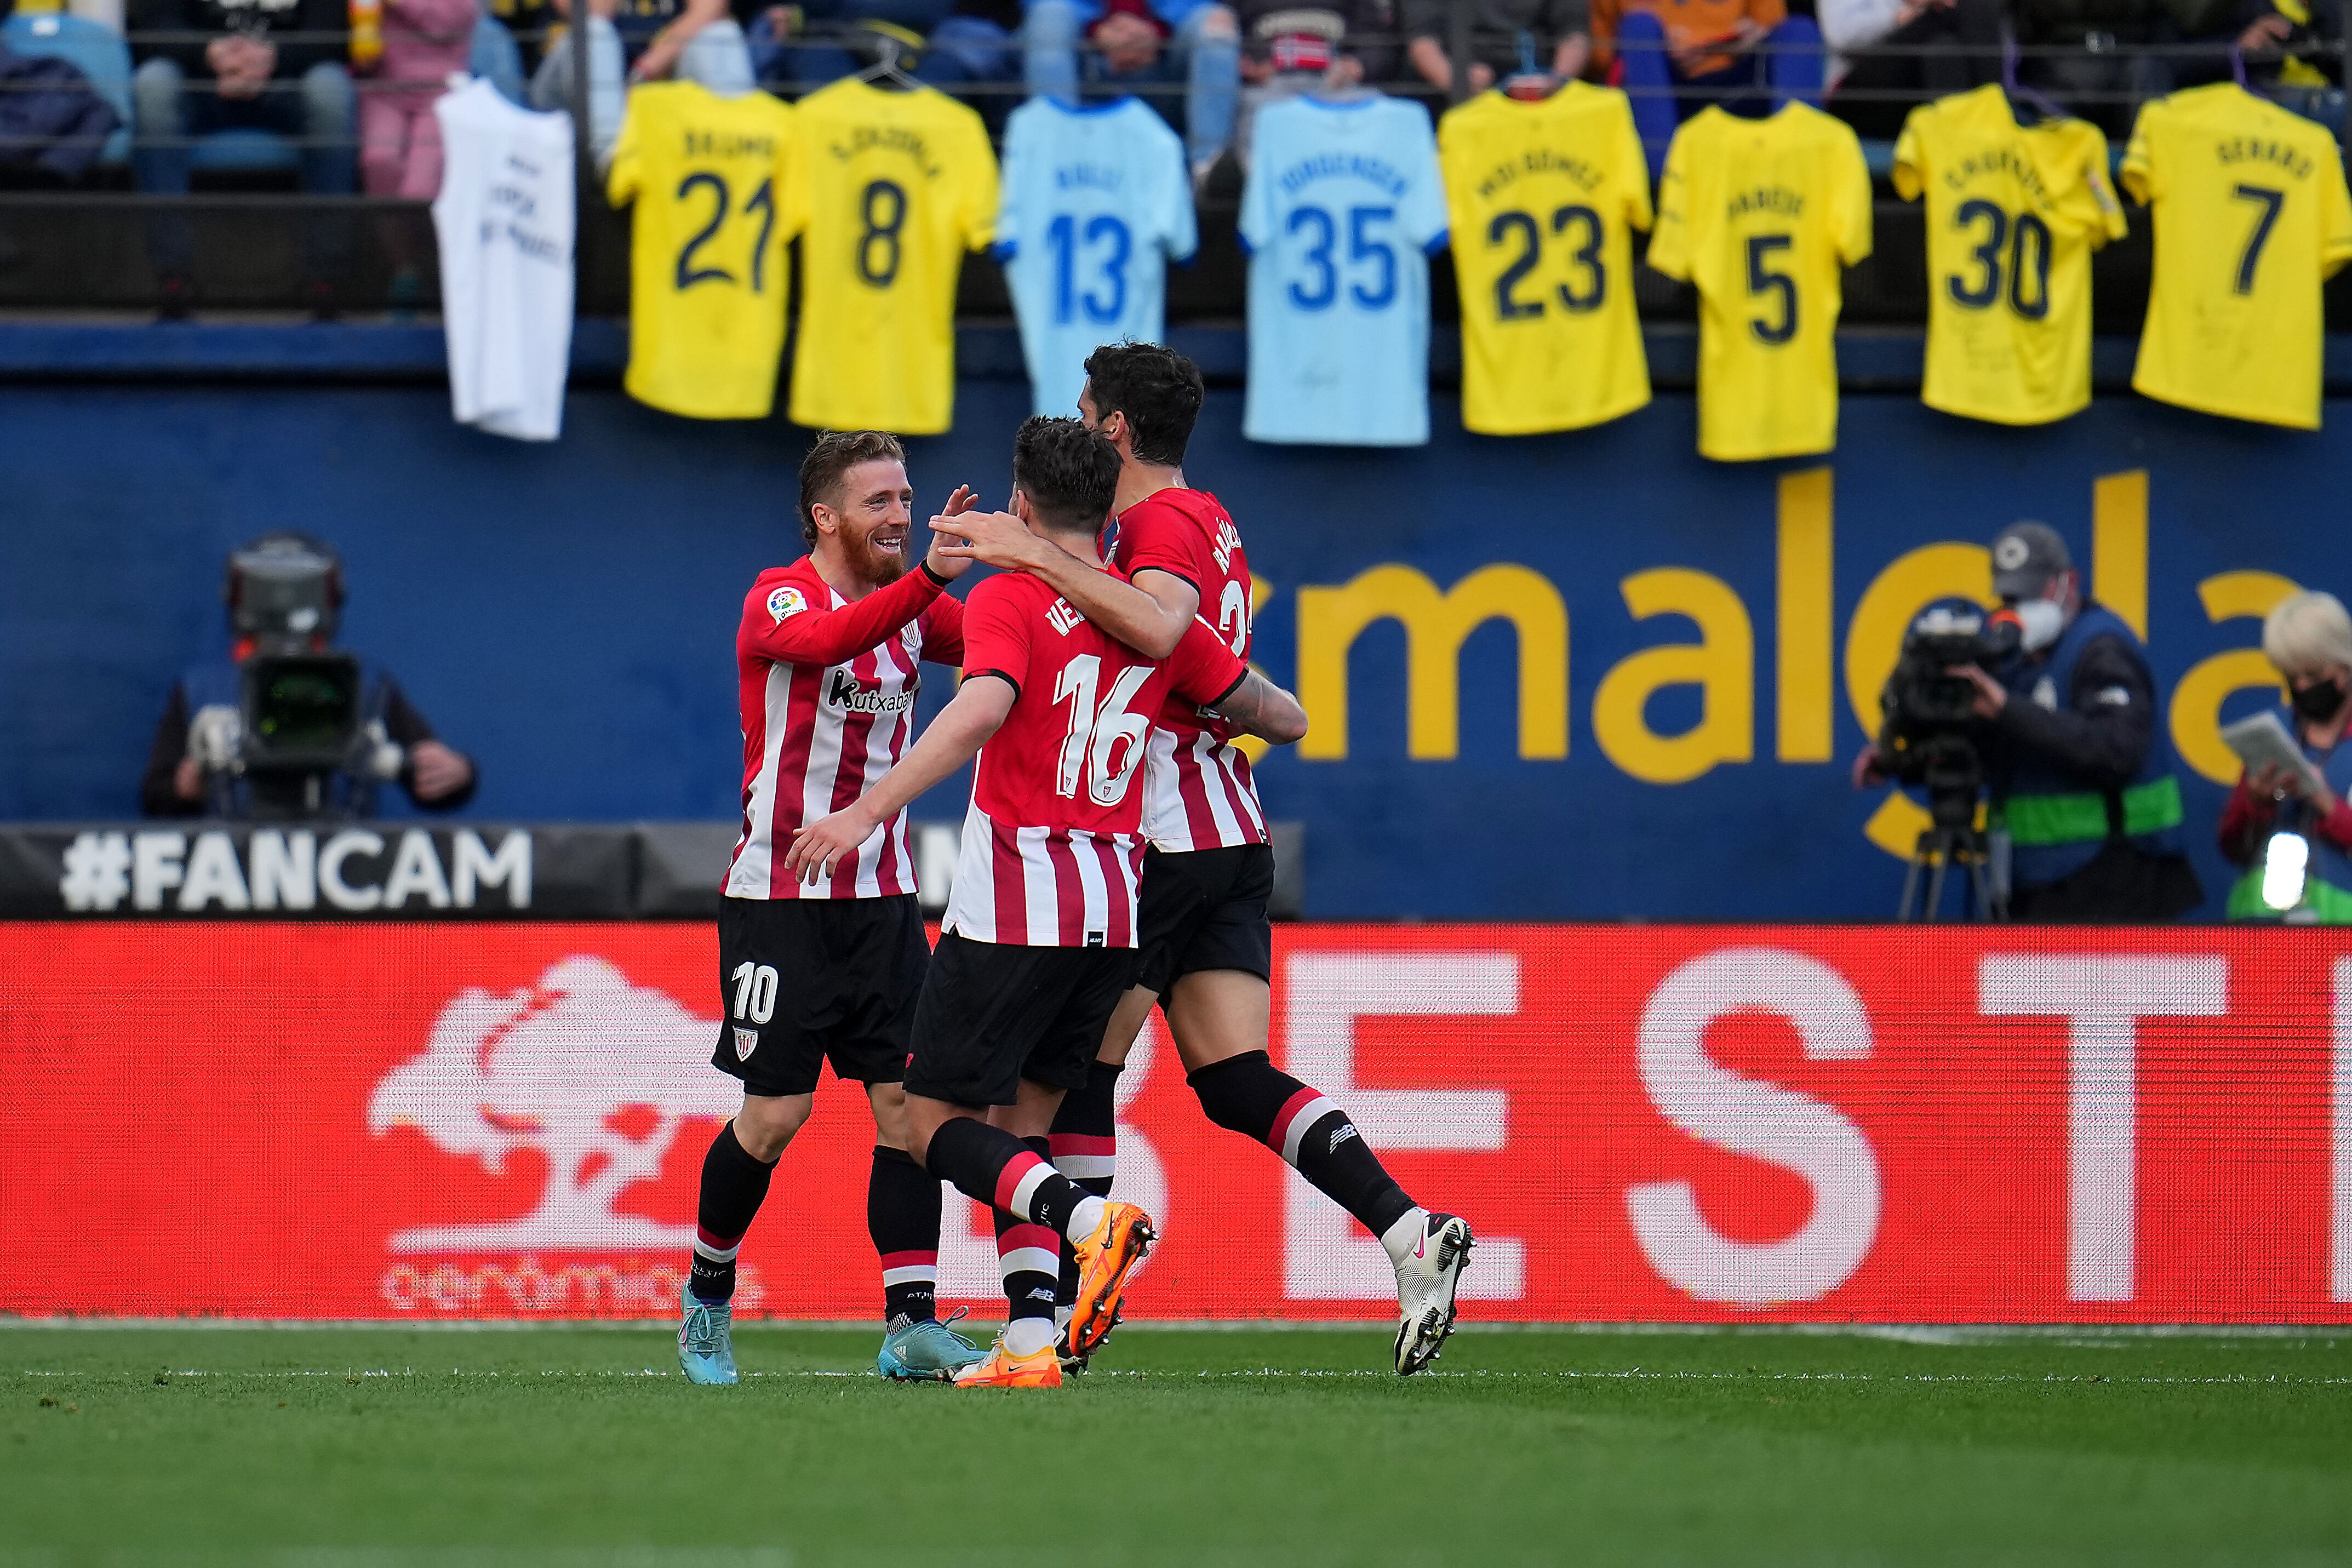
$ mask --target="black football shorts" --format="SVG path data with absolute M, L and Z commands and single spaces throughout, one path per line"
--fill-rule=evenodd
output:
M 1270 846 L 1256 845 L 1171 853 L 1147 848 L 1139 889 L 1139 927 L 1141 957 L 1136 984 L 1162 996 L 1183 974 L 1212 970 L 1237 970 L 1270 980 L 1272 941 L 1267 906 L 1274 889 L 1274 858 Z
M 1022 1079 L 1063 1089 L 1075 1089 L 1085 1082 L 1113 1010 L 1132 983 L 1138 953 L 1129 948 L 1035 946 L 976 942 L 943 931 L 922 987 L 913 1026 L 912 1056 L 904 1078 L 908 1093 L 972 1108 L 1014 1103 Z
M 918 898 L 908 894 L 868 899 L 722 899 L 719 924 L 722 1020 L 712 1062 L 743 1082 L 747 1093 L 772 1098 L 811 1093 L 828 1058 L 838 1078 L 867 1084 L 895 1082 L 902 1077 L 914 1016 L 930 953 Z

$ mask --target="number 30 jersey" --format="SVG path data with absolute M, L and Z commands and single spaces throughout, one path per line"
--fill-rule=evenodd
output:
M 1648 263 L 1667 276 L 1695 283 L 1701 299 L 1698 450 L 1717 460 L 1748 460 L 1826 452 L 1835 446 L 1838 390 L 1833 333 L 1842 301 L 1842 266 L 1857 264 L 1872 248 L 1872 197 L 1868 170 L 1853 130 L 1805 104 L 1791 101 L 1765 120 L 1743 120 L 1711 106 L 1683 124 L 1668 151 Z
M 1618 89 L 1571 82 L 1541 102 L 1523 102 L 1493 91 L 1446 112 L 1437 130 L 1462 301 L 1464 368 L 1462 415 L 1466 429 L 1488 435 L 1520 435 L 1583 427 L 1621 416 L 1648 404 L 1651 392 L 1633 288 L 1630 230 L 1650 228 L 1652 213 L 1647 171 L 1627 100 Z
M 1197 248 L 1196 223 L 1183 143 L 1158 113 L 1135 98 L 1074 110 L 1051 98 L 1034 98 L 1011 115 L 1004 143 L 1003 195 L 994 240 L 1016 309 L 1036 413 L 1066 416 L 1075 413 L 1087 356 L 1099 345 L 1124 341 L 1158 343 L 1163 336 L 1166 262 L 1189 258 Z
M 2321 284 L 2352 258 L 2352 208 L 2334 133 L 2227 82 L 2179 92 L 2147 104 L 2139 113 L 2120 174 L 2129 194 L 2154 209 L 2155 273 L 2133 384 L 2143 395 L 2205 412 L 2302 428 L 2320 426 L 2323 327 Z
M 1893 184 L 1906 200 L 1926 197 L 1930 300 L 1923 402 L 1946 413 L 2009 425 L 2043 424 L 2074 414 L 2090 402 L 2091 251 L 2126 232 L 2123 213 L 2109 179 L 2107 142 L 2096 126 L 2071 118 L 2021 127 L 2001 87 L 1990 84 L 1914 109 L 1894 150 Z
M 1428 254 L 1444 247 L 1446 205 L 1427 110 L 1409 100 L 1370 95 L 1338 102 L 1299 96 L 1261 110 L 1238 223 L 1241 240 L 1251 254 L 1247 306 L 1249 349 L 1244 434 L 1257 441 L 1376 446 L 1416 446 L 1428 441 Z
M 607 193 L 615 206 L 634 201 L 630 355 L 624 385 L 639 401 L 680 416 L 710 419 L 765 417 L 772 408 L 789 289 L 786 232 L 777 215 L 796 180 L 794 111 L 764 92 L 723 98 L 693 82 L 651 82 L 631 91 L 614 152 Z
M 1136 900 L 1142 859 L 1140 773 L 1154 717 L 1171 694 L 1202 706 L 1224 698 L 1248 675 L 1247 667 L 1199 619 L 1167 662 L 1155 662 L 1099 630 L 1037 578 L 1001 573 L 979 584 L 966 601 L 964 679 L 992 677 L 1008 681 L 1016 693 L 1012 710 L 980 752 L 945 929 L 972 941 L 1031 946 L 1137 946 Z
M 806 177 L 797 183 L 786 233 L 803 235 L 803 296 L 794 357 L 790 418 L 803 426 L 842 429 L 877 428 L 903 435 L 935 435 L 950 428 L 953 397 L 953 304 L 963 253 L 986 247 L 992 237 L 998 205 L 998 169 L 978 113 L 932 88 L 891 92 L 849 77 L 803 99 L 797 106 Z

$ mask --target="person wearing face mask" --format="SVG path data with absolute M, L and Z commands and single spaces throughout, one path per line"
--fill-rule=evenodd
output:
M 2029 520 L 2007 527 L 1992 543 L 1993 588 L 2004 605 L 1995 618 L 2016 625 L 2020 649 L 1992 674 L 1976 666 L 1954 666 L 1948 673 L 1971 682 L 1990 797 L 1988 826 L 2009 845 L 2008 913 L 2018 921 L 2144 923 L 2176 919 L 2202 902 L 2202 891 L 2183 849 L 2181 797 L 2147 657 L 2137 634 L 2114 612 L 2084 598 L 2066 545 L 2053 529 Z M 1857 785 L 1885 782 L 1875 748 L 1866 748 L 1854 766 Z
M 2223 811 L 2217 837 L 2224 857 L 2247 869 L 2230 893 L 2228 918 L 2352 925 L 2352 808 L 2345 798 L 2352 790 L 2352 747 L 2343 744 L 2352 716 L 2352 614 L 2330 593 L 2306 591 L 2289 595 L 2265 619 L 2262 647 L 2284 681 L 2288 699 L 2281 717 L 2326 782 L 2315 799 L 2297 774 L 2276 765 L 2250 770 L 2240 780 Z M 2273 838 L 2285 833 L 2303 839 L 2301 888 L 2273 882 L 2272 891 L 2291 901 L 2282 910 L 2264 895 Z

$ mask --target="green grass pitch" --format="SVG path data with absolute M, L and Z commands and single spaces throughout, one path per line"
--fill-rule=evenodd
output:
M 737 1338 L 748 1381 L 730 1391 L 686 1386 L 661 1328 L 454 1332 L 372 1329 L 0 1329 L 0 1568 L 42 1563 L 613 1564 L 741 1568 L 878 1563 L 2352 1563 L 2352 1331 L 2233 1336 L 1566 1332 L 1465 1330 L 1430 1376 L 1384 1375 L 1385 1333 L 1129 1328 L 1105 1351 L 1097 1373 L 1062 1391 L 978 1393 L 890 1385 L 866 1374 L 878 1333 L 747 1326 Z

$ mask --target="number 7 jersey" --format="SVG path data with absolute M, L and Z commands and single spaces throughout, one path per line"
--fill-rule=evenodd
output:
M 1698 450 L 1711 459 L 1748 460 L 1826 452 L 1835 446 L 1838 391 L 1833 331 L 1842 302 L 1842 268 L 1863 260 L 1872 248 L 1872 197 L 1868 170 L 1853 130 L 1801 102 L 1791 101 L 1760 121 L 1739 119 L 1711 106 L 1683 124 L 1673 142 L 1660 186 L 1656 230 L 1646 259 L 1664 275 L 1696 284 L 1701 298 Z
M 1016 692 L 1012 710 L 979 753 L 945 929 L 973 941 L 1030 946 L 1137 946 L 1136 900 L 1141 870 L 1142 767 L 1154 718 L 1171 695 L 1204 706 L 1224 698 L 1248 676 L 1247 666 L 1198 618 L 1167 662 L 1155 662 L 1096 627 L 1040 580 L 1022 574 L 997 574 L 978 584 L 966 601 L 964 679 L 1001 678 Z

